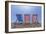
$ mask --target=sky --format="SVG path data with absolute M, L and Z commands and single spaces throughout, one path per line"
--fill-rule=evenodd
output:
M 41 6 L 30 6 L 18 5 L 11 5 L 11 17 L 12 23 L 16 22 L 17 16 L 16 18 L 16 14 L 22 14 L 23 18 L 23 22 L 24 20 L 24 14 L 30 14 L 30 22 L 32 22 L 32 14 L 37 14 L 38 15 L 37 19 L 38 17 L 38 22 L 42 23 L 41 22 Z

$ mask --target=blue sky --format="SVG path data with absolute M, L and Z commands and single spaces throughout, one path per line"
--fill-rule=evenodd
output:
M 17 18 L 16 19 L 16 14 L 22 14 L 23 17 L 23 22 L 24 20 L 24 16 L 23 15 L 26 14 L 30 14 L 30 22 L 33 22 L 31 21 L 32 19 L 32 14 L 38 14 L 38 18 L 37 16 L 39 22 L 41 22 L 41 6 L 26 6 L 22 5 L 24 6 L 20 5 L 11 5 L 11 15 L 12 23 L 15 22 Z

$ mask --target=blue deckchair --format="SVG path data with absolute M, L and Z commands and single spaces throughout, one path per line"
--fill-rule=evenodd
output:
M 21 24 L 22 24 L 23 20 L 23 18 L 21 14 L 16 14 L 18 22 Z

